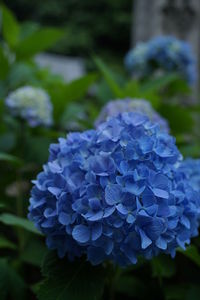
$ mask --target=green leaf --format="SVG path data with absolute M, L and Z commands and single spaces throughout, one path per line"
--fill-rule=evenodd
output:
M 19 40 L 20 27 L 15 17 L 9 9 L 4 6 L 1 6 L 2 13 L 3 19 L 2 29 L 3 31 L 3 36 L 6 41 L 11 48 L 14 48 L 17 44 Z
M 187 286 L 184 286 L 179 283 L 178 285 L 168 285 L 164 287 L 165 299 L 168 300 L 184 300 L 187 292 L 188 288 Z
M 159 109 L 160 113 L 167 119 L 168 119 L 170 127 L 173 133 L 184 133 L 189 132 L 193 129 L 194 123 L 194 121 L 190 112 L 188 109 L 177 105 L 163 104 L 159 106 Z
M 65 99 L 69 99 L 68 102 L 70 99 L 70 102 L 81 99 L 81 98 L 85 96 L 88 91 L 89 87 L 93 84 L 94 84 L 98 77 L 96 73 L 90 73 L 92 74 L 87 74 L 87 75 L 73 81 L 66 85 L 65 95 Z
M 161 99 L 159 95 L 153 91 L 152 92 L 148 91 L 150 92 L 141 92 L 140 90 L 140 98 L 145 99 L 150 102 L 153 107 L 157 110 L 159 108 L 161 101 Z
M 192 92 L 192 88 L 188 85 L 187 81 L 179 77 L 180 78 L 178 78 L 172 82 L 171 83 L 168 90 L 167 89 L 167 94 L 170 100 L 170 97 L 173 97 L 177 95 L 184 95 L 186 96 L 191 94 Z
M 33 223 L 28 220 L 24 218 L 19 217 L 11 214 L 5 213 L 4 213 L 0 215 L 0 222 L 1 222 L 6 225 L 11 226 L 21 227 L 22 228 L 30 232 L 35 233 L 41 235 L 41 233 L 34 227 Z
M 86 75 L 67 84 L 61 81 L 57 82 L 52 82 L 46 86 L 43 87 L 49 92 L 54 108 L 54 119 L 58 120 L 60 123 L 60 118 L 63 113 L 66 109 L 68 104 L 72 103 L 73 101 L 82 100 L 87 93 L 89 88 L 97 79 L 97 74 L 95 73 L 91 73 Z
M 157 78 L 150 79 L 141 86 L 141 91 L 144 92 L 157 92 L 164 88 L 165 88 L 170 84 L 175 81 L 179 78 L 177 74 L 175 74 L 171 73 Z
M 37 83 L 36 74 L 36 68 L 33 64 L 22 62 L 16 62 L 18 63 L 13 63 L 10 69 L 8 76 L 8 83 L 10 88 L 13 89 L 14 89 L 22 85 L 31 84 L 31 85 Z
M 0 299 L 2 300 L 6 299 L 8 290 L 8 284 L 7 280 L 8 276 L 7 264 L 6 260 L 2 259 L 0 259 Z
M 101 105 L 105 105 L 109 100 L 114 98 L 113 95 L 112 91 L 110 89 L 105 80 L 100 80 L 98 83 L 97 87 L 96 96 L 98 101 Z M 99 107 L 98 109 L 97 107 L 98 111 L 97 113 L 99 113 Z
M 153 273 L 153 277 L 164 278 L 162 277 L 168 278 L 172 277 L 175 273 L 175 265 L 173 260 L 172 259 L 165 255 L 160 255 L 160 256 L 153 258 L 151 262 L 152 269 Z
M 185 145 L 180 145 L 179 148 L 180 151 L 184 157 L 188 157 L 199 158 L 200 148 L 200 144 L 196 144 L 192 143 L 191 144 Z
M 28 161 L 38 163 L 39 165 L 44 163 L 48 158 L 49 153 L 48 150 L 49 146 L 52 141 L 52 139 L 48 137 L 42 136 L 36 135 L 38 136 L 33 136 L 29 137 L 26 141 L 26 146 L 25 148 L 27 152 L 26 158 Z
M 8 284 L 7 279 L 8 277 L 7 264 L 6 260 L 2 259 L 0 259 L 0 299 L 3 300 L 5 299 L 6 300 L 8 291 Z
M 8 58 L 5 54 L 4 50 L 0 45 L 0 79 L 3 80 L 6 78 L 9 68 L 9 63 Z
M 194 285 L 196 284 L 192 285 L 191 285 L 187 291 L 185 300 L 199 300 L 200 292 L 200 288 L 198 284 Z
M 199 267 L 200 267 L 200 253 L 199 253 L 197 248 L 193 245 L 190 245 L 186 250 L 178 249 L 176 250 L 179 252 L 183 254 L 183 255 L 187 257 L 191 260 Z
M 8 133 L 8 131 L 0 135 L 0 151 L 10 151 L 16 144 L 16 136 L 13 132 L 9 131 Z
M 153 90 L 148 89 L 146 90 L 140 85 L 138 81 L 134 80 L 130 80 L 125 86 L 123 89 L 123 97 L 128 97 L 142 99 L 147 99 L 147 101 L 151 102 L 152 106 L 155 108 L 157 108 L 158 107 L 160 103 L 160 99 L 158 96 L 158 95 L 155 90 L 151 89 Z
M 17 157 L 6 153 L 0 152 L 0 161 L 4 161 L 14 164 L 19 165 L 23 164 L 23 161 Z
M 45 278 L 39 287 L 37 294 L 39 300 L 64 300 L 68 299 L 73 300 L 96 300 L 101 298 L 103 292 L 105 281 L 105 277 L 104 270 L 102 266 L 95 267 L 85 261 L 77 260 L 73 262 L 69 262 L 67 258 L 59 259 L 54 252 L 49 252 L 44 261 L 42 271 Z
M 20 259 L 24 262 L 32 265 L 38 267 L 40 267 L 42 263 L 44 257 L 48 250 L 47 249 L 44 243 L 38 239 L 34 238 L 35 239 L 31 239 L 28 241 L 26 246 L 20 257 Z
M 81 119 L 83 122 L 83 119 L 87 117 L 86 116 L 85 110 L 86 108 L 84 104 L 76 103 L 76 102 L 74 103 L 69 103 L 63 113 L 60 119 L 60 125 L 63 129 L 72 130 L 72 131 L 77 130 L 81 130 Z
M 60 30 L 53 28 L 42 28 L 44 29 L 39 29 L 31 34 L 27 37 L 22 40 L 16 49 L 16 54 L 18 59 L 23 58 L 23 59 L 28 58 L 29 58 L 40 52 L 48 49 L 52 46 L 63 36 L 63 32 Z
M 99 69 L 103 75 L 110 89 L 115 97 L 119 98 L 123 98 L 123 92 L 116 81 L 115 81 L 114 77 L 112 73 L 109 69 L 100 58 L 96 57 L 94 57 L 94 61 Z
M 136 298 L 139 299 L 145 299 L 146 287 L 143 281 L 140 280 L 135 277 L 128 275 L 123 275 L 125 276 L 121 276 L 117 282 L 116 281 L 115 288 L 116 292 L 118 292 L 129 296 L 130 297 Z
M 132 80 L 128 81 L 128 82 L 123 89 L 124 96 L 126 97 L 130 97 L 134 98 L 139 96 L 140 94 L 140 87 L 138 81 L 134 80 Z
M 17 248 L 16 245 L 4 237 L 2 236 L 0 236 L 0 248 L 3 249 L 1 248 L 13 249 L 13 250 Z
M 39 29 L 39 24 L 35 23 L 31 21 L 27 21 L 21 24 L 20 25 L 20 40 L 23 40 L 35 32 Z
M 69 101 L 70 103 L 70 99 L 66 99 L 65 93 L 66 89 L 66 84 L 62 82 L 58 83 L 51 82 L 53 83 L 49 84 L 47 85 L 49 86 L 44 86 L 45 89 L 49 94 L 51 98 L 53 105 L 54 110 L 53 108 L 54 119 L 60 121 L 60 117 L 65 109 L 66 106 Z
M 18 273 L 8 264 L 7 260 L 1 258 L 0 261 L 0 298 L 1 300 L 8 299 L 20 299 L 20 300 L 25 298 L 25 294 L 26 286 L 24 281 Z

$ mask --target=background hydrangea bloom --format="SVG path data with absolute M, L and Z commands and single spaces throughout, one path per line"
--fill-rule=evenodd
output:
M 140 78 L 146 76 L 146 74 L 149 74 L 151 70 L 150 65 L 148 65 L 148 43 L 141 42 L 137 44 L 136 47 L 129 51 L 125 57 L 125 65 L 128 71 L 132 72 Z
M 196 159 L 188 158 L 183 161 L 182 162 L 179 168 L 182 172 L 184 172 L 186 177 L 195 191 L 200 192 L 200 159 Z
M 66 139 L 60 137 L 59 144 L 51 144 L 49 160 L 34 182 L 29 209 L 29 217 L 46 236 L 47 246 L 51 249 L 56 249 L 60 257 L 67 255 L 72 259 L 77 256 L 86 255 L 88 260 L 95 265 L 109 259 L 121 265 L 128 265 L 136 262 L 139 255 L 149 258 L 161 252 L 175 255 L 175 250 L 177 246 L 184 248 L 186 243 L 190 243 L 190 237 L 197 235 L 199 200 L 194 190 L 188 185 L 182 173 L 174 173 L 180 158 L 180 154 L 176 147 L 174 138 L 161 131 L 158 125 L 152 124 L 146 116 L 136 113 L 123 113 L 102 124 L 95 130 L 69 134 Z
M 191 85 L 196 79 L 197 73 L 194 55 L 190 46 L 188 43 L 177 39 L 171 36 L 160 36 L 154 38 L 148 42 L 144 43 L 139 43 L 136 47 L 129 51 L 125 58 L 125 65 L 129 71 L 130 71 L 136 76 L 140 78 L 141 77 L 149 76 L 154 71 L 160 70 L 163 71 L 177 72 Z
M 152 122 L 158 123 L 162 130 L 166 132 L 169 132 L 169 127 L 167 121 L 163 118 L 152 108 L 151 104 L 147 101 L 142 99 L 137 99 L 127 98 L 125 99 L 121 99 L 110 101 L 103 107 L 98 117 L 95 122 L 95 126 L 97 127 L 102 123 L 106 121 L 108 117 L 115 116 L 116 116 L 120 113 L 127 112 L 135 112 L 142 113 L 148 116 Z
M 5 101 L 6 105 L 11 113 L 12 115 L 20 117 L 26 120 L 31 127 L 34 127 L 39 125 L 43 125 L 48 126 L 52 124 L 52 105 L 49 96 L 43 89 L 29 86 L 25 86 L 19 88 L 13 92 L 9 94 Z

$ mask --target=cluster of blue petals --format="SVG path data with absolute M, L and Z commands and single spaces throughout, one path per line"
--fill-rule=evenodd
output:
M 47 246 L 51 249 L 56 249 L 60 258 L 66 255 L 71 259 L 85 255 L 92 264 L 96 265 L 106 260 L 110 260 L 122 266 L 136 263 L 138 255 L 149 259 L 160 253 L 168 253 L 174 256 L 177 247 L 185 247 L 192 237 L 197 235 L 199 212 L 199 198 L 196 192 L 188 185 L 184 175 L 181 171 L 176 171 L 176 165 L 180 159 L 180 154 L 175 144 L 174 138 L 160 130 L 159 126 L 150 122 L 149 118 L 144 115 L 129 112 L 121 114 L 103 123 L 95 130 L 70 134 L 66 138 L 59 138 L 59 144 L 51 144 L 49 160 L 34 182 L 29 209 L 29 217 L 40 231 L 46 235 Z
M 102 123 L 106 121 L 109 117 L 113 117 L 116 116 L 121 113 L 128 112 L 135 112 L 147 115 L 152 122 L 156 123 L 160 126 L 162 130 L 168 133 L 170 130 L 169 131 L 169 126 L 167 120 L 162 117 L 154 110 L 149 101 L 142 99 L 130 98 L 127 98 L 123 99 L 119 99 L 110 101 L 104 106 L 103 107 L 98 117 L 95 122 L 95 126 L 97 127 Z
M 179 169 L 180 170 L 184 173 L 187 179 L 190 183 L 190 184 L 195 191 L 200 192 L 200 159 L 196 159 L 188 158 L 182 161 L 180 166 Z
M 125 65 L 129 71 L 130 71 L 137 77 L 141 78 L 148 76 L 152 74 L 152 72 L 159 71 L 176 72 L 190 84 L 194 83 L 197 77 L 196 61 L 190 45 L 187 42 L 179 40 L 172 36 L 160 36 L 155 38 L 145 43 L 139 43 L 136 47 L 129 51 L 125 58 Z

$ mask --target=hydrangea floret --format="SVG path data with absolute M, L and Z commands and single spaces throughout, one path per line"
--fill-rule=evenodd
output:
M 30 86 L 25 86 L 17 89 L 9 94 L 5 101 L 5 103 L 11 114 L 22 119 L 26 120 L 30 127 L 35 127 L 41 125 L 50 126 L 52 123 L 52 112 L 53 108 L 50 99 L 49 95 L 43 89 Z
M 125 65 L 128 70 L 135 76 L 139 78 L 144 78 L 148 76 L 152 75 L 153 72 L 176 72 L 184 79 L 190 84 L 194 83 L 197 77 L 196 60 L 192 50 L 190 44 L 184 41 L 178 39 L 172 36 L 158 36 L 147 42 L 138 43 L 135 48 L 129 51 L 125 57 Z
M 128 98 L 124 98 L 126 99 L 120 99 L 109 101 L 102 109 L 98 117 L 95 122 L 95 126 L 97 127 L 102 123 L 106 121 L 108 117 L 116 116 L 121 113 L 128 112 L 135 112 L 144 114 L 148 116 L 152 122 L 159 124 L 159 125 L 163 131 L 168 132 L 169 132 L 169 128 L 167 120 L 166 120 L 162 117 L 154 110 L 149 101 L 142 99 Z
M 149 259 L 160 253 L 168 253 L 174 256 L 177 247 L 185 248 L 192 237 L 197 235 L 199 212 L 199 198 L 195 191 L 188 185 L 182 173 L 175 170 L 181 158 L 173 137 L 160 130 L 159 126 L 151 122 L 147 116 L 137 113 L 128 112 L 114 117 L 103 123 L 95 130 L 68 134 L 67 138 L 60 138 L 58 143 L 50 145 L 50 153 L 48 162 L 44 165 L 43 170 L 34 182 L 30 200 L 29 213 L 29 218 L 46 237 L 47 246 L 51 249 L 56 249 L 60 258 L 66 255 L 71 259 L 85 255 L 92 264 L 97 265 L 108 259 L 122 266 L 136 263 L 139 255 Z
M 198 159 L 186 158 L 186 159 L 182 161 L 180 166 L 179 169 L 180 170 L 184 173 L 187 179 L 190 183 L 190 184 L 195 191 L 200 192 L 200 159 Z

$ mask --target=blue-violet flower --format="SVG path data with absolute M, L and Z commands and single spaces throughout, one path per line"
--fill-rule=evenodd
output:
M 129 112 L 111 118 L 96 129 L 80 133 L 68 134 L 67 138 L 60 138 L 59 143 L 50 145 L 50 154 L 48 163 L 44 165 L 43 170 L 34 182 L 34 186 L 32 190 L 29 209 L 29 218 L 46 237 L 47 246 L 51 249 L 56 249 L 60 258 L 68 254 L 69 260 L 86 254 L 88 261 L 95 265 L 108 260 L 123 266 L 136 263 L 138 255 L 149 259 L 160 253 L 170 253 L 173 257 L 178 246 L 184 248 L 197 233 L 199 213 L 199 198 L 195 191 L 188 185 L 183 173 L 176 171 L 176 166 L 179 162 L 181 156 L 175 144 L 175 139 L 166 133 L 161 131 L 158 125 L 151 123 L 148 117 L 140 114 Z
M 190 184 L 195 191 L 200 192 L 200 159 L 196 159 L 188 158 L 182 161 L 180 166 L 179 169 L 180 170 L 185 173 L 185 175 L 187 179 L 190 183 Z
M 95 126 L 97 127 L 102 123 L 106 121 L 108 117 L 116 116 L 120 113 L 127 112 L 136 112 L 144 114 L 148 116 L 153 123 L 158 123 L 161 128 L 164 131 L 168 133 L 169 129 L 168 122 L 155 111 L 151 105 L 147 100 L 131 98 L 127 98 L 123 99 L 120 99 L 109 101 L 102 109 L 98 117 L 95 122 Z
M 129 51 L 125 57 L 125 66 L 132 74 L 138 78 L 143 78 L 147 77 L 151 75 L 155 72 L 176 72 L 184 79 L 190 84 L 194 83 L 197 77 L 196 60 L 192 50 L 190 44 L 184 41 L 179 40 L 172 36 L 158 36 L 147 42 L 138 43 L 135 48 Z

